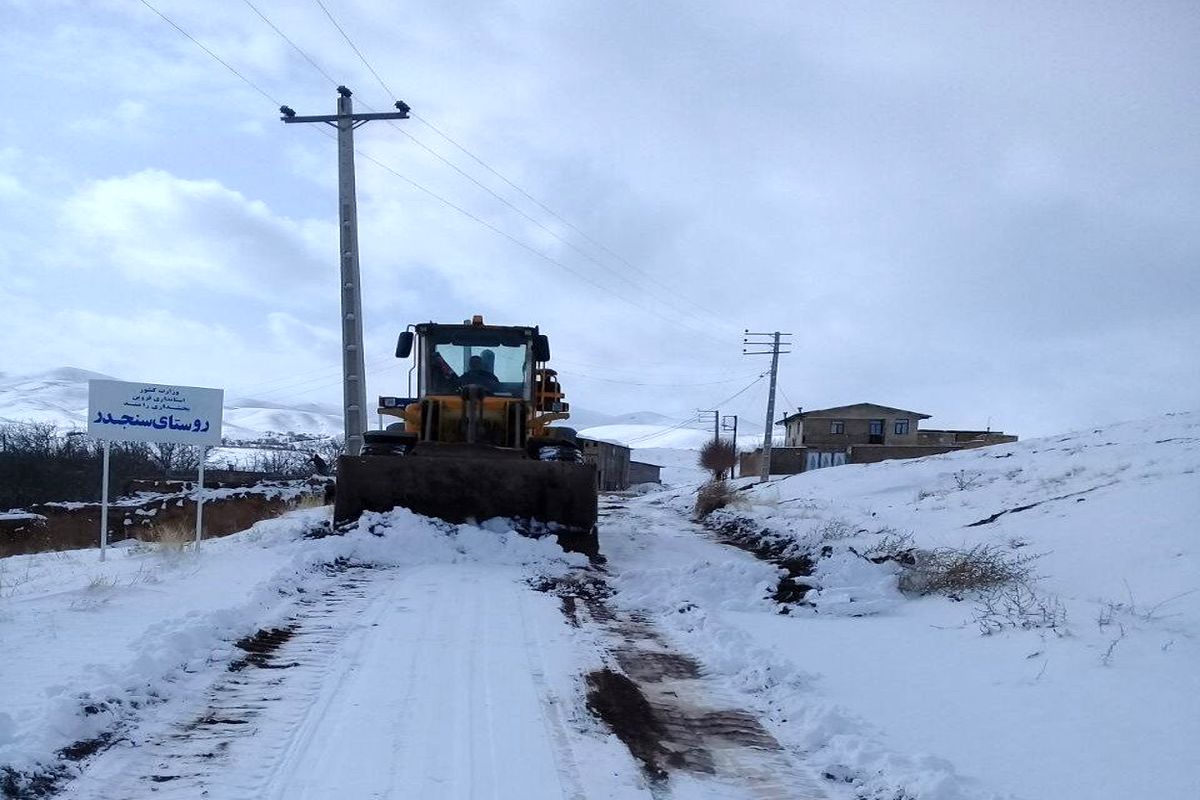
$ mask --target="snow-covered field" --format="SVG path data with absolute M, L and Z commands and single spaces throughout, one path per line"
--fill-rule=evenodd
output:
M 370 517 L 350 535 L 308 539 L 328 510 L 306 510 L 206 544 L 198 555 L 135 546 L 119 549 L 103 564 L 89 550 L 0 559 L 0 758 L 0 786 L 16 786 L 40 773 L 71 797 L 303 797 L 690 798 L 813 797 L 879 800 L 973 800 L 992 797 L 1184 800 L 1200 796 L 1200 573 L 1196 520 L 1200 513 L 1200 414 L 1180 415 L 913 461 L 832 468 L 743 488 L 735 505 L 713 516 L 819 554 L 806 600 L 783 608 L 769 597 L 782 571 L 689 520 L 693 491 L 689 486 L 605 502 L 600 534 L 606 570 L 498 526 L 449 526 L 399 511 Z M 624 746 L 589 711 L 587 674 L 606 666 L 633 674 L 658 713 L 701 727 L 664 784 L 650 781 Z M 899 591 L 914 576 L 892 560 L 875 563 L 859 556 L 898 551 L 898 544 L 917 553 L 979 546 L 1029 565 L 1028 592 L 1011 598 L 963 590 L 952 597 Z M 612 591 L 600 605 L 534 590 L 587 575 Z M 627 651 L 635 645 L 658 653 L 659 674 L 638 678 Z M 255 663 L 245 645 L 255 633 L 282 638 L 277 650 Z
M 906 797 L 958 797 L 961 789 L 937 788 L 936 778 L 948 764 L 992 789 L 1028 798 L 1200 798 L 1200 452 L 1200 414 L 1189 413 L 938 457 L 821 470 L 746 489 L 735 505 L 713 519 L 741 517 L 811 552 L 827 546 L 832 556 L 817 562 L 811 606 L 796 606 L 788 616 L 764 614 L 746 602 L 761 574 L 728 578 L 733 558 L 653 567 L 656 590 L 640 597 L 733 679 L 748 684 L 785 736 L 834 765 L 845 761 L 849 775 L 911 775 Z M 990 545 L 1007 560 L 1030 558 L 1030 595 L 994 595 L 988 610 L 976 592 L 917 597 L 897 591 L 898 564 L 874 564 L 855 554 L 907 535 L 918 551 Z M 678 515 L 691 507 L 691 492 L 678 491 L 629 503 L 634 508 L 663 502 Z M 745 591 L 710 603 L 695 603 L 697 583 L 720 588 L 740 580 Z M 931 754 L 925 767 L 897 760 L 896 753 Z M 654 509 L 665 537 L 674 517 Z

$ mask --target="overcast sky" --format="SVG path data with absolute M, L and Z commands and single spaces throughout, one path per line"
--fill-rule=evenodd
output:
M 925 427 L 993 427 L 1027 436 L 1200 406 L 1200 4 L 1193 2 L 554 2 L 322 0 L 388 90 L 377 80 L 315 0 L 146 0 L 261 90 L 253 89 L 138 0 L 4 0 L 0 5 L 0 55 L 7 112 L 0 117 L 0 372 L 25 374 L 70 364 L 132 380 L 225 387 L 229 395 L 340 403 L 335 144 L 324 126 L 281 124 L 276 106 L 284 102 L 303 114 L 334 113 L 335 86 L 274 28 L 353 94 L 359 111 L 406 101 L 419 119 L 357 130 L 359 207 L 370 394 L 404 394 L 406 365 L 390 357 L 396 333 L 411 321 L 457 321 L 478 312 L 492 323 L 542 325 L 573 403 L 602 413 L 655 410 L 682 420 L 743 390 L 770 362 L 741 354 L 742 330 L 792 332 L 793 350 L 781 360 L 779 411 L 870 401 L 932 414 Z M 767 394 L 764 380 L 720 407 L 761 423 Z M 430 148 L 512 205 L 505 204 L 425 150 Z

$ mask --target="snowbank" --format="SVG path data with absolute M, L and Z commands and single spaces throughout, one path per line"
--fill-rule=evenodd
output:
M 731 564 L 751 557 L 730 551 L 719 570 L 710 551 L 698 553 L 696 571 L 657 575 L 649 570 L 625 572 L 617 599 L 656 610 L 687 649 L 771 714 L 778 737 L 823 763 L 829 774 L 852 782 L 859 797 L 959 798 L 987 796 L 988 789 L 1025 798 L 1194 798 L 1200 792 L 1200 597 L 1200 414 L 1189 413 L 923 459 L 825 469 L 756 485 L 740 480 L 739 504 L 711 517 L 713 525 L 730 522 L 817 556 L 806 601 L 786 615 L 761 613 L 767 572 Z M 1021 589 L 924 595 L 900 592 L 901 579 L 913 572 L 895 561 L 870 562 L 864 554 L 965 552 L 977 547 L 1029 570 Z M 694 496 L 689 491 L 669 491 L 629 501 L 633 513 L 662 521 L 662 503 L 679 515 L 689 513 Z

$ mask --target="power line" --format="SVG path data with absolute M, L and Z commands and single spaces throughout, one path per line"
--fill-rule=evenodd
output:
M 164 14 L 147 0 L 140 0 L 141 3 L 223 66 L 242 81 L 273 104 L 279 106 L 279 102 L 259 86 L 236 69 Z
M 679 424 L 666 429 L 625 441 L 627 446 L 669 432 L 680 429 L 689 424 L 700 421 L 697 416 L 693 416 Z M 766 376 L 770 374 L 769 370 L 760 374 L 750 383 L 729 397 L 715 403 L 709 404 L 716 408 L 725 406 L 763 380 Z
M 295 50 L 301 56 L 315 69 L 327 79 L 334 86 L 338 85 L 338 81 L 331 76 L 313 59 L 265 15 L 249 0 L 243 0 L 244 3 Z
M 650 274 L 631 263 L 623 257 L 589 235 L 580 228 L 559 214 L 477 156 L 443 131 L 421 116 L 413 113 L 412 118 L 424 125 L 537 206 L 590 243 L 644 277 L 651 282 L 668 291 L 678 291 L 678 287 L 672 287 L 659 281 Z M 719 314 L 698 303 L 688 300 L 684 300 L 715 319 L 721 319 Z
M 387 96 L 394 99 L 396 96 L 370 64 L 362 53 L 332 15 L 321 0 L 314 0 L 324 13 L 329 20 L 342 36 L 369 71 L 384 90 Z
M 393 123 L 388 123 L 403 135 L 484 191 L 549 234 L 563 244 L 635 288 L 640 288 L 628 278 L 615 271 L 556 232 L 468 173 L 413 135 Z M 678 293 L 678 287 L 672 287 L 662 283 L 595 240 L 480 159 L 427 120 L 414 114 L 413 118 L 418 120 L 545 211 L 591 243 L 669 293 Z M 395 94 L 383 80 L 359 48 L 321 0 L 314 0 L 335 28 L 389 97 L 396 98 Z M 725 324 L 720 315 L 684 299 L 685 304 L 698 308 L 714 320 Z M 287 41 L 315 66 L 313 60 L 285 35 Z M 683 312 L 704 324 L 705 320 L 692 311 Z M 255 9 L 271 27 L 283 36 L 282 32 Z M 332 80 L 325 71 L 316 67 L 326 78 Z M 364 102 L 364 107 L 371 108 Z
M 582 280 L 596 288 L 648 313 L 655 314 L 654 310 L 596 281 L 592 278 L 513 236 L 445 198 L 356 147 L 356 154 L 482 226 L 507 239 L 523 249 Z M 279 105 L 279 101 L 256 84 L 146 0 L 140 0 L 143 4 L 230 72 L 273 104 Z M 270 22 L 259 10 L 247 1 L 248 5 L 265 21 Z M 723 342 L 702 329 L 701 333 L 715 342 Z M 318 128 L 319 133 L 334 138 L 331 133 Z M 295 49 L 300 50 L 288 37 L 284 37 Z M 328 10 L 322 4 L 322 8 L 328 16 Z
M 750 376 L 744 375 L 731 377 L 723 380 L 691 383 L 668 382 L 670 383 L 640 382 L 606 378 L 556 369 L 559 374 L 566 375 L 582 380 L 590 380 L 622 385 L 649 387 L 661 387 L 678 388 L 721 385 L 739 380 Z

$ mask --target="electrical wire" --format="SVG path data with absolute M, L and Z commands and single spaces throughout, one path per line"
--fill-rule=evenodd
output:
M 642 288 L 556 232 L 471 175 L 392 121 L 388 121 L 389 125 L 472 183 L 538 227 L 563 244 L 635 288 Z M 588 235 L 511 181 L 431 123 L 414 114 L 415 118 L 556 219 L 602 250 L 668 293 L 678 293 L 678 287 L 671 287 L 655 279 Z M 396 95 L 381 77 L 346 31 L 337 21 L 322 0 L 314 0 L 334 27 L 378 83 L 388 97 L 395 99 Z M 258 14 L 324 76 L 332 82 L 332 78 L 289 38 L 285 35 L 258 10 L 254 9 Z M 699 309 L 721 325 L 727 325 L 722 316 L 686 299 L 687 304 Z M 708 320 L 684 308 L 683 313 L 704 324 L 708 324 Z M 673 307 L 676 314 L 681 312 Z M 364 107 L 372 108 L 364 102 Z
M 744 375 L 736 376 L 716 381 L 689 383 L 670 382 L 666 383 L 640 382 L 606 378 L 556 369 L 559 374 L 571 377 L 580 380 L 590 380 L 622 385 L 635 386 L 676 388 L 710 386 L 727 384 L 750 376 Z
M 245 4 L 282 38 L 302 57 L 315 69 L 329 81 L 331 85 L 337 86 L 338 82 L 285 33 L 278 27 L 249 0 L 242 0 Z
M 275 105 L 279 105 L 279 101 L 272 96 L 203 44 L 175 22 L 146 0 L 139 0 L 142 4 L 181 34 L 214 59 L 251 88 Z
M 595 287 L 653 314 L 653 310 L 593 280 L 588 276 L 551 257 L 451 202 L 368 154 L 356 149 L 358 155 L 412 186 L 546 261 L 565 270 Z M 273 104 L 279 101 L 146 0 L 140 0 L 146 7 L 244 83 Z M 265 398 L 285 392 L 305 394 L 338 384 L 342 379 L 322 381 L 324 376 L 293 380 L 290 375 L 281 385 L 274 381 L 248 390 L 246 394 L 257 394 Z M 324 70 L 249 0 L 244 3 L 326 78 L 332 82 L 332 77 Z M 726 381 L 719 381 L 703 384 L 657 384 L 615 380 L 585 376 L 595 380 L 632 385 L 660 386 L 715 385 Z M 329 139 L 337 139 L 330 132 L 316 128 Z M 260 387 L 266 385 L 273 387 L 265 390 Z M 328 8 L 321 7 L 329 17 Z M 346 32 L 337 26 L 344 36 Z M 361 58 L 361 52 L 354 48 Z
M 626 440 L 625 444 L 630 447 L 637 442 L 644 441 L 669 432 L 680 429 L 690 424 L 700 421 L 697 415 L 680 424 L 663 430 Z M 729 403 L 749 390 L 765 378 L 769 374 L 769 370 L 760 374 L 750 383 L 726 399 L 710 404 L 712 408 L 719 408 Z

